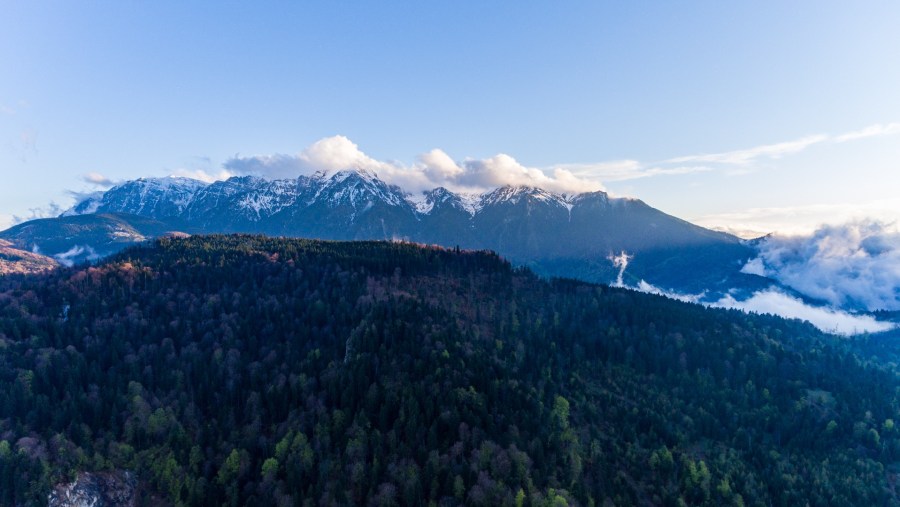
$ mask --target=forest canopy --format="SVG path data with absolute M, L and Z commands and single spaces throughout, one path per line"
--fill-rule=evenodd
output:
M 492 254 L 390 242 L 330 242 L 248 236 L 200 236 L 164 239 L 125 251 L 99 264 L 61 268 L 43 275 L 0 277 L 0 505 L 44 504 L 51 486 L 85 471 L 132 470 L 140 478 L 145 494 L 174 505 L 761 505 L 893 505 L 900 440 L 897 427 L 898 383 L 894 370 L 863 357 L 854 343 L 821 333 L 803 322 L 703 307 L 622 289 L 567 280 L 545 280 Z

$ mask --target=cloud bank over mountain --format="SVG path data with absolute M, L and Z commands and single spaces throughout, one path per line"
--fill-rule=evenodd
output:
M 790 140 L 719 153 L 705 153 L 677 156 L 654 162 L 630 159 L 582 163 L 558 163 L 543 167 L 529 167 L 504 152 L 488 158 L 458 160 L 439 148 L 419 155 L 412 163 L 378 160 L 366 154 L 353 141 L 341 135 L 323 138 L 296 154 L 269 154 L 246 156 L 237 155 L 227 160 L 220 170 L 184 169 L 176 171 L 174 175 L 190 177 L 209 182 L 237 175 L 254 175 L 274 179 L 294 178 L 301 175 L 347 169 L 363 169 L 374 173 L 387 182 L 414 193 L 440 186 L 459 192 L 480 192 L 505 185 L 526 185 L 564 193 L 604 190 L 604 183 L 664 176 L 672 176 L 716 172 L 733 175 L 755 170 L 759 164 L 797 154 L 816 146 L 845 143 L 869 138 L 897 135 L 900 131 L 900 123 L 873 124 L 861 129 L 833 135 L 816 134 Z M 92 180 L 103 182 L 102 175 L 91 174 Z
M 351 140 L 343 136 L 333 136 L 316 142 L 296 155 L 275 154 L 244 157 L 237 156 L 224 163 L 224 170 L 233 175 L 255 175 L 270 178 L 290 178 L 322 171 L 328 172 L 345 169 L 363 169 L 377 174 L 380 179 L 415 193 L 440 187 L 463 192 L 481 192 L 504 185 L 522 185 L 538 187 L 557 192 L 572 193 L 599 190 L 604 188 L 598 180 L 575 175 L 572 171 L 563 168 L 545 169 L 526 167 L 509 155 L 501 154 L 485 159 L 466 159 L 458 162 L 441 149 L 434 149 L 417 157 L 414 163 L 408 165 L 397 162 L 379 161 L 367 155 Z
M 808 236 L 770 236 L 759 243 L 759 255 L 742 268 L 744 272 L 773 278 L 810 297 L 826 301 L 832 306 L 870 310 L 900 310 L 900 233 L 896 226 L 874 221 L 858 221 L 840 225 L 823 226 Z

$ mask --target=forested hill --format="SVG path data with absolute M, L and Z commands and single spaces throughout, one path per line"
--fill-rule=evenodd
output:
M 98 266 L 60 269 L 45 275 L 0 279 L 0 505 L 43 503 L 51 486 L 81 471 L 133 470 L 147 490 L 177 505 L 682 505 L 898 505 L 894 484 L 900 443 L 897 426 L 898 382 L 893 373 L 865 365 L 845 350 L 845 343 L 799 322 L 709 309 L 636 292 L 570 281 L 545 281 L 488 253 L 457 251 L 386 242 L 340 243 L 244 236 L 210 236 L 163 240 L 124 252 Z

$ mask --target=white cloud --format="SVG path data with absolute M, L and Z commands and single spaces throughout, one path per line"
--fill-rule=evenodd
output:
M 613 263 L 613 266 L 619 269 L 615 282 L 610 285 L 615 287 L 625 287 L 623 280 L 624 273 L 627 268 L 629 263 L 633 256 L 628 254 L 623 250 L 619 255 L 612 256 L 611 254 L 606 258 Z M 642 279 L 641 284 L 645 283 Z
M 332 171 L 353 168 L 375 171 L 388 168 L 389 164 L 377 161 L 361 151 L 357 145 L 344 136 L 333 136 L 318 141 L 301 152 L 298 157 L 304 166 L 316 170 Z
M 745 165 L 762 158 L 777 159 L 789 154 L 800 152 L 813 145 L 827 141 L 829 137 L 825 135 L 814 135 L 795 140 L 759 146 L 753 148 L 720 153 L 683 156 L 667 160 L 665 163 L 677 164 L 692 163 L 709 163 L 739 165 Z
M 652 167 L 642 172 L 643 177 L 663 175 L 682 175 L 714 171 L 714 168 L 707 166 L 697 165 L 699 166 L 677 166 L 668 168 L 656 167 Z
M 435 149 L 419 156 L 414 164 L 408 165 L 377 160 L 363 153 L 356 144 L 343 136 L 335 136 L 318 141 L 295 156 L 282 154 L 232 158 L 225 165 L 225 171 L 236 174 L 254 174 L 271 178 L 288 178 L 320 171 L 328 172 L 347 169 L 361 169 L 373 172 L 388 183 L 397 185 L 408 191 L 417 192 L 443 186 L 458 191 L 482 191 L 504 185 L 528 185 L 561 192 L 580 192 L 603 189 L 599 181 L 578 176 L 563 168 L 557 168 L 547 171 L 538 168 L 526 167 L 509 155 L 501 154 L 485 159 L 468 159 L 458 162 L 441 150 Z
M 624 181 L 659 176 L 671 176 L 720 171 L 730 176 L 738 176 L 753 173 L 758 163 L 765 160 L 775 160 L 790 155 L 799 153 L 811 147 L 827 143 L 841 143 L 870 137 L 900 134 L 900 123 L 889 123 L 872 125 L 863 129 L 833 136 L 822 134 L 812 135 L 789 141 L 762 145 L 750 148 L 725 152 L 701 154 L 673 157 L 659 162 L 645 163 L 631 159 L 594 163 L 572 164 L 560 164 L 552 167 L 565 170 L 581 178 L 603 182 Z
M 116 183 L 109 178 L 99 173 L 95 172 L 91 172 L 82 176 L 82 180 L 87 183 L 100 187 L 110 187 Z
M 872 221 L 860 221 L 837 226 L 823 226 L 808 236 L 771 236 L 760 243 L 758 257 L 745 266 L 744 271 L 769 276 L 807 296 L 825 301 L 835 307 L 870 310 L 900 310 L 900 231 L 896 226 Z
M 750 260 L 744 265 L 740 271 L 742 273 L 766 277 L 767 275 L 768 277 L 763 260 L 757 257 Z
M 471 191 L 488 189 L 505 185 L 521 185 L 538 187 L 557 192 L 580 192 L 601 190 L 602 186 L 599 181 L 581 177 L 564 168 L 556 168 L 548 173 L 541 169 L 526 167 L 510 156 L 505 154 L 499 154 L 490 158 L 477 160 L 469 159 L 460 164 L 463 171 L 454 178 L 448 178 L 443 182 L 443 186 L 456 187 Z
M 461 177 L 466 170 L 461 167 L 445 152 L 439 149 L 434 149 L 426 153 L 420 155 L 417 160 L 418 164 L 429 179 L 439 181 Z
M 0 231 L 5 230 L 14 225 L 14 220 L 12 215 L 4 214 L 0 214 Z
M 900 134 L 900 123 L 890 123 L 886 124 L 875 124 L 857 131 L 849 132 L 835 137 L 834 140 L 839 143 L 866 138 L 883 136 L 888 135 Z
M 749 299 L 738 301 L 729 295 L 724 297 L 717 302 L 709 305 L 713 307 L 734 308 L 749 312 L 778 315 L 787 318 L 794 318 L 807 320 L 822 331 L 843 335 L 852 335 L 867 332 L 872 333 L 886 331 L 896 327 L 890 323 L 879 321 L 868 315 L 855 315 L 847 312 L 809 305 L 798 299 L 776 290 L 771 289 L 753 294 Z
M 725 152 L 682 156 L 669 159 L 659 163 L 663 165 L 676 164 L 710 164 L 728 166 L 748 166 L 763 159 L 778 159 L 788 155 L 799 153 L 813 146 L 825 143 L 840 143 L 872 137 L 900 134 L 900 123 L 890 123 L 886 124 L 875 124 L 862 129 L 832 136 L 824 134 L 811 135 L 795 140 L 757 146 L 752 148 Z M 736 171 L 732 170 L 732 174 L 745 174 L 747 169 Z
M 829 142 L 841 142 L 877 135 L 900 133 L 900 124 L 892 123 L 884 125 L 874 125 L 858 131 L 835 136 L 813 135 L 794 140 L 727 152 L 676 157 L 650 164 L 631 159 L 592 163 L 557 164 L 541 168 L 525 166 L 508 154 L 498 154 L 490 158 L 456 160 L 440 149 L 434 149 L 417 157 L 412 165 L 377 160 L 369 156 L 347 137 L 339 135 L 321 139 L 295 155 L 285 154 L 242 156 L 237 155 L 226 162 L 222 171 L 214 175 L 205 170 L 181 170 L 178 174 L 208 181 L 226 178 L 231 175 L 251 174 L 269 178 L 292 178 L 321 171 L 328 172 L 347 169 L 363 169 L 377 174 L 381 179 L 415 193 L 442 185 L 452 190 L 470 192 L 482 191 L 504 185 L 528 185 L 561 192 L 580 192 L 604 189 L 603 182 L 622 181 L 652 177 L 694 174 L 721 170 L 732 176 L 752 171 L 753 163 L 765 159 L 776 159 L 800 152 L 814 145 Z
M 756 292 L 749 299 L 737 300 L 730 294 L 722 297 L 717 301 L 709 302 L 705 291 L 698 294 L 684 294 L 663 290 L 643 280 L 633 287 L 622 284 L 623 275 L 632 257 L 622 251 L 621 255 L 609 258 L 620 271 L 613 286 L 629 288 L 642 292 L 659 295 L 686 302 L 697 303 L 712 307 L 739 309 L 746 312 L 766 313 L 788 318 L 807 320 L 822 331 L 844 335 L 850 335 L 868 332 L 872 333 L 885 331 L 895 328 L 895 324 L 879 321 L 869 315 L 857 315 L 844 311 L 822 306 L 812 306 L 799 299 L 774 288 Z M 760 259 L 753 259 L 744 267 L 743 272 L 767 276 L 771 274 Z M 879 244 L 872 249 L 878 249 L 884 245 Z M 900 295 L 900 291 L 895 287 L 895 294 Z M 834 254 L 841 253 L 839 248 Z
M 645 169 L 638 160 L 622 160 L 596 163 L 576 164 L 561 164 L 553 167 L 565 170 L 577 175 L 596 178 L 605 181 L 614 181 L 634 179 L 644 177 Z
M 562 164 L 553 167 L 559 170 L 564 170 L 580 177 L 606 182 L 631 180 L 657 176 L 676 175 L 681 175 L 713 171 L 712 167 L 700 165 L 686 165 L 667 167 L 659 165 L 646 166 L 635 160 L 619 160 L 621 161 L 604 162 L 592 164 Z
M 302 175 L 307 175 L 320 171 L 328 172 L 347 169 L 362 169 L 374 172 L 388 168 L 389 164 L 378 161 L 369 157 L 359 149 L 357 145 L 344 136 L 335 136 L 319 140 L 296 155 L 279 154 L 244 157 L 236 156 L 226 162 L 224 166 L 225 170 L 237 174 L 252 174 L 269 178 L 292 178 Z
M 59 263 L 69 267 L 73 266 L 75 259 L 83 255 L 85 259 L 91 261 L 99 259 L 100 257 L 92 247 L 88 245 L 83 246 L 75 245 L 69 250 L 63 253 L 57 254 L 53 256 Z
M 659 295 L 685 302 L 694 303 L 700 303 L 706 295 L 706 291 L 696 294 L 685 294 L 668 291 L 659 288 L 649 283 L 642 279 L 634 289 L 646 293 Z
M 190 178 L 209 183 L 226 180 L 236 175 L 235 173 L 225 169 L 211 173 L 202 169 L 178 169 L 169 175 L 173 177 L 181 177 Z
M 543 168 L 526 166 L 508 154 L 501 153 L 489 158 L 456 160 L 440 149 L 434 149 L 418 156 L 412 164 L 381 161 L 370 157 L 348 138 L 340 135 L 321 139 L 295 155 L 279 154 L 230 158 L 219 171 L 206 167 L 179 168 L 170 175 L 197 179 L 208 183 L 238 175 L 251 174 L 273 179 L 292 178 L 321 171 L 330 172 L 346 169 L 362 169 L 376 174 L 382 179 L 415 194 L 441 186 L 460 192 L 481 192 L 505 185 L 533 186 L 564 193 L 605 190 L 603 183 L 663 176 L 676 176 L 720 171 L 731 176 L 755 171 L 754 163 L 764 159 L 777 159 L 825 142 L 845 142 L 869 137 L 900 134 L 900 123 L 874 124 L 863 129 L 835 136 L 815 135 L 794 140 L 727 152 L 676 157 L 650 164 L 631 159 L 594 163 L 558 164 Z M 868 216 L 885 217 L 870 202 L 860 206 L 810 206 L 802 208 L 762 208 L 705 216 L 693 219 L 699 225 L 722 230 L 722 224 L 728 224 L 726 230 L 744 237 L 760 236 L 775 230 L 796 233 L 802 228 L 808 230 L 824 221 L 859 216 L 861 209 L 877 212 Z M 117 183 L 98 173 L 89 173 L 82 178 L 91 185 L 106 187 Z M 23 153 L 35 150 L 36 132 L 28 131 L 22 133 Z M 900 206 L 895 204 L 891 207 L 895 217 Z M 807 217 L 800 227 L 798 217 Z M 823 212 L 831 214 L 823 220 Z

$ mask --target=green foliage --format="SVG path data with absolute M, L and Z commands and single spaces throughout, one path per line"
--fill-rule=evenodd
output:
M 273 458 L 268 458 L 263 462 L 262 467 L 262 473 L 263 477 L 268 478 L 273 478 L 278 473 L 279 467 L 279 463 L 277 459 Z
M 800 322 L 698 307 L 649 295 L 566 280 L 544 281 L 489 254 L 377 242 L 339 243 L 242 236 L 165 239 L 124 253 L 101 265 L 0 281 L 0 476 L 0 506 L 42 504 L 51 485 L 80 470 L 135 469 L 145 486 L 176 505 L 475 505 L 897 505 L 889 474 L 900 457 L 900 437 L 893 424 L 900 407 L 895 373 L 877 360 L 859 358 L 859 344 L 827 336 Z
M 235 482 L 238 478 L 240 472 L 241 464 L 240 452 L 236 449 L 232 450 L 219 470 L 217 477 L 218 482 L 226 486 Z

